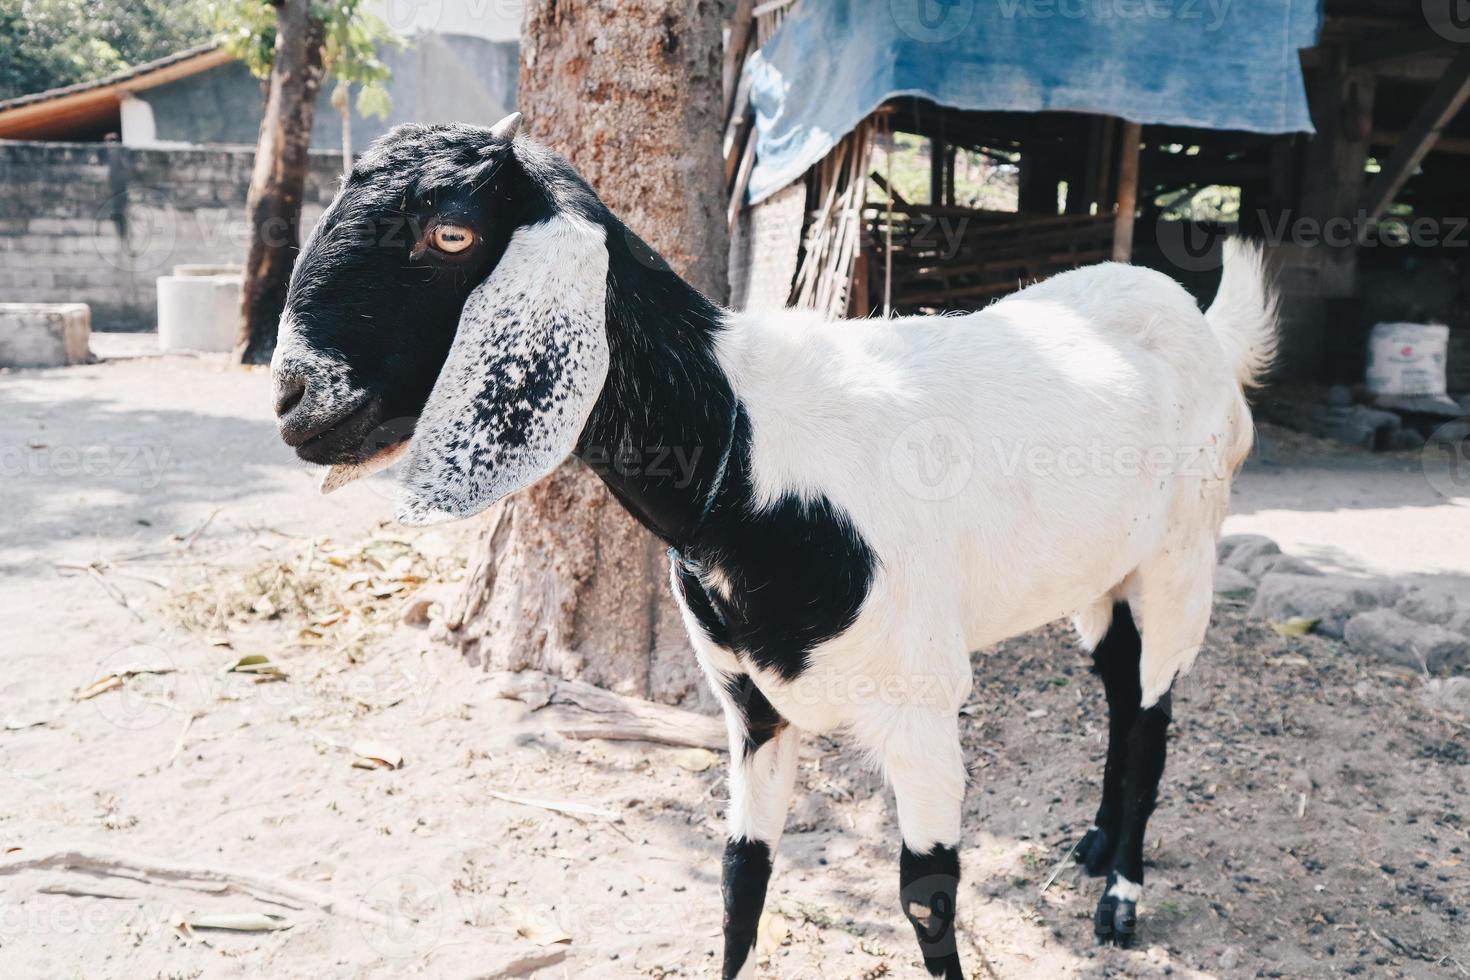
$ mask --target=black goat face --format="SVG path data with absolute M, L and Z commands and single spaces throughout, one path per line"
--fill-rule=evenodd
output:
M 280 434 L 302 459 L 315 463 L 358 464 L 409 438 L 452 344 L 465 300 L 499 262 L 519 218 L 504 166 L 510 154 L 510 141 L 485 128 L 402 126 L 385 135 L 358 162 L 305 245 L 294 267 L 273 366 Z
M 572 449 L 605 383 L 611 352 L 605 326 L 608 265 L 606 209 L 567 162 L 530 142 L 511 143 L 518 115 L 491 130 L 467 126 L 399 127 L 378 141 L 357 165 L 305 246 L 293 272 L 273 367 L 280 432 L 303 460 L 336 465 L 323 490 L 407 452 L 395 510 L 400 521 L 417 524 L 468 516 L 551 471 Z

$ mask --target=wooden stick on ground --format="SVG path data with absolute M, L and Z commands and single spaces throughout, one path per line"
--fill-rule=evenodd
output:
M 563 680 L 536 672 L 525 671 L 500 673 L 493 681 L 498 696 L 525 702 L 536 710 L 536 717 L 566 737 L 579 740 L 599 738 L 611 740 L 644 741 L 673 746 L 703 748 L 720 751 L 728 749 L 728 734 L 720 719 L 679 708 L 620 695 L 584 682 Z
M 402 928 L 404 923 L 359 901 L 330 894 L 300 883 L 240 869 L 188 865 L 163 859 L 123 854 L 80 846 L 65 846 L 48 849 L 26 848 L 0 859 L 0 876 L 35 870 L 51 871 L 60 870 L 100 877 L 112 877 L 207 892 L 235 891 L 270 903 L 298 909 L 312 908 L 370 924 Z

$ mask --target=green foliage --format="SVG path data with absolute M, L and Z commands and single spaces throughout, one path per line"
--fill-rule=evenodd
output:
M 207 42 L 212 35 L 203 0 L 0 0 L 0 100 L 92 80 Z
M 1160 195 L 1154 199 L 1163 220 L 1179 220 L 1228 224 L 1238 223 L 1240 207 L 1240 188 L 1220 185 L 1208 185 L 1201 187 L 1190 187 Z
M 323 22 L 325 38 L 323 64 L 326 73 L 341 82 L 358 85 L 357 112 L 364 117 L 385 117 L 392 105 L 385 83 L 392 72 L 377 54 L 381 45 L 401 46 L 403 42 L 380 18 L 366 10 L 363 0 L 312 1 L 310 14 Z M 226 50 L 238 57 L 260 78 L 269 75 L 275 52 L 276 10 L 268 0 L 211 0 L 207 5 L 209 18 Z

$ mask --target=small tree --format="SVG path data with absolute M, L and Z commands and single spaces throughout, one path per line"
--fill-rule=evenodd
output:
M 265 363 L 273 352 L 291 269 L 300 244 L 300 222 L 316 103 L 324 75 L 334 75 L 343 87 L 358 83 L 357 110 L 363 116 L 386 116 L 391 103 L 385 86 L 390 70 L 378 57 L 378 45 L 398 41 L 381 20 L 363 10 L 362 0 L 224 0 L 211 6 L 225 49 L 241 58 L 256 76 L 268 78 L 268 93 L 247 201 L 247 217 L 252 233 L 245 266 L 236 354 L 241 363 Z

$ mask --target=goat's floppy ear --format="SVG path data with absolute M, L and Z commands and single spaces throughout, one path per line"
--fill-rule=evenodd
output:
M 401 524 L 422 525 L 468 517 L 548 474 L 573 450 L 606 379 L 610 355 L 605 322 L 607 256 L 603 227 L 573 216 L 561 216 L 517 230 L 497 267 L 467 298 L 451 349 L 415 428 L 397 494 L 395 513 Z

